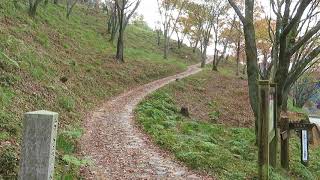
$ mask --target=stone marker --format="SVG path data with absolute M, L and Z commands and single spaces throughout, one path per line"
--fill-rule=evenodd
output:
M 37 111 L 33 112 L 29 112 L 24 115 L 23 126 L 23 140 L 22 144 L 19 177 L 20 180 L 46 180 L 53 179 L 54 168 L 55 152 L 57 131 L 58 121 L 58 113 L 46 111 Z

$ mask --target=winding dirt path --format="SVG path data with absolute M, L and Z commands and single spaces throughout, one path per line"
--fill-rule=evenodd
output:
M 124 93 L 103 104 L 98 110 L 94 112 L 86 119 L 84 127 L 86 131 L 81 141 L 81 153 L 93 160 L 94 166 L 84 170 L 83 173 L 87 179 L 176 179 L 211 179 L 210 177 L 204 176 L 193 172 L 177 162 L 169 155 L 162 151 L 151 142 L 148 138 L 135 124 L 133 117 L 133 111 L 137 104 L 147 95 L 161 87 L 179 78 L 183 78 L 201 71 L 198 64 L 189 67 L 185 72 L 155 81 Z

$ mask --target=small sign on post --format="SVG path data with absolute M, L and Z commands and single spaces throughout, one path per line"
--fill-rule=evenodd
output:
M 301 142 L 301 163 L 306 166 L 308 165 L 309 157 L 309 139 L 308 134 L 315 125 L 311 123 L 297 122 L 289 122 L 289 121 L 288 117 L 282 117 L 281 122 L 280 120 L 281 140 L 281 166 L 284 168 L 288 170 L 289 168 L 289 146 L 290 130 L 295 130 L 299 132 L 300 132 Z
M 25 114 L 23 122 L 23 139 L 22 144 L 19 177 L 20 180 L 49 180 L 53 179 L 55 152 L 56 140 L 58 121 L 58 113 L 46 111 L 38 111 L 34 112 L 30 112 Z
M 301 130 L 301 163 L 306 166 L 308 165 L 308 160 L 309 156 L 308 147 L 309 149 L 308 144 L 308 131 L 306 130 Z

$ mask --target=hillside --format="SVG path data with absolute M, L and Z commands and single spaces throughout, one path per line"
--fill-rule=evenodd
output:
M 180 80 L 170 84 L 158 90 L 141 102 L 136 110 L 136 117 L 137 121 L 144 131 L 150 136 L 154 143 L 158 144 L 161 148 L 174 155 L 176 159 L 191 168 L 208 174 L 218 179 L 258 179 L 258 174 L 257 165 L 258 149 L 255 143 L 255 135 L 253 127 L 253 118 L 248 100 L 247 81 L 235 76 L 235 68 L 232 64 L 225 62 L 220 68 L 220 72 L 212 72 L 210 67 L 197 74 Z M 300 140 L 297 134 L 292 132 L 290 142 L 290 171 L 286 172 L 279 168 L 271 170 L 271 179 L 318 179 L 320 170 L 319 162 L 320 160 L 320 147 L 310 146 L 310 157 L 309 166 L 306 167 L 300 163 Z M 189 111 L 189 117 L 184 116 L 181 112 L 181 107 L 187 107 Z
M 104 14 L 80 5 L 76 6 L 69 21 L 65 17 L 65 7 L 61 5 L 57 6 L 49 3 L 47 7 L 41 5 L 35 19 L 31 19 L 27 13 L 27 5 L 26 1 L 19 2 L 16 8 L 11 1 L 0 1 L 0 144 L 0 177 L 11 178 L 16 177 L 19 158 L 19 152 L 21 137 L 21 125 L 23 113 L 36 110 L 44 109 L 59 112 L 59 136 L 57 144 L 56 174 L 58 178 L 63 174 L 71 177 L 77 177 L 80 165 L 86 164 L 87 161 L 80 159 L 77 155 L 77 140 L 83 132 L 82 121 L 88 112 L 103 101 L 135 86 L 179 72 L 185 69 L 187 65 L 198 62 L 198 56 L 186 47 L 178 49 L 173 46 L 169 60 L 162 60 L 162 48 L 156 45 L 156 33 L 143 26 L 131 25 L 127 28 L 125 40 L 126 47 L 125 52 L 126 63 L 122 64 L 115 63 L 113 57 L 115 53 L 115 44 L 108 41 L 109 36 L 106 32 L 106 18 Z M 63 167 L 69 165 L 68 170 Z

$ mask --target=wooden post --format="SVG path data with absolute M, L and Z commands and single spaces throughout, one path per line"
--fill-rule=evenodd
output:
M 259 151 L 258 155 L 259 175 L 259 179 L 261 180 L 265 180 L 269 179 L 269 90 L 270 88 L 269 81 L 259 81 L 259 102 L 260 100 L 259 107 L 259 122 L 260 120 L 259 127 Z
M 290 134 L 289 125 L 289 121 L 288 117 L 283 117 L 282 119 L 281 117 L 280 123 L 281 141 L 281 167 L 287 169 L 288 171 L 289 167 L 289 140 Z
M 270 141 L 269 148 L 269 152 L 270 164 L 272 167 L 276 167 L 277 161 L 277 152 L 278 134 L 277 125 L 278 121 L 277 112 L 277 90 L 276 85 L 275 83 L 271 83 L 270 86 L 272 88 L 273 104 L 273 122 L 275 134 L 274 138 Z
M 23 123 L 23 140 L 22 145 L 20 165 L 19 178 L 21 180 L 49 180 L 53 179 L 54 168 L 55 152 L 56 140 L 58 121 L 58 114 L 53 112 L 45 111 L 38 111 L 26 113 Z

